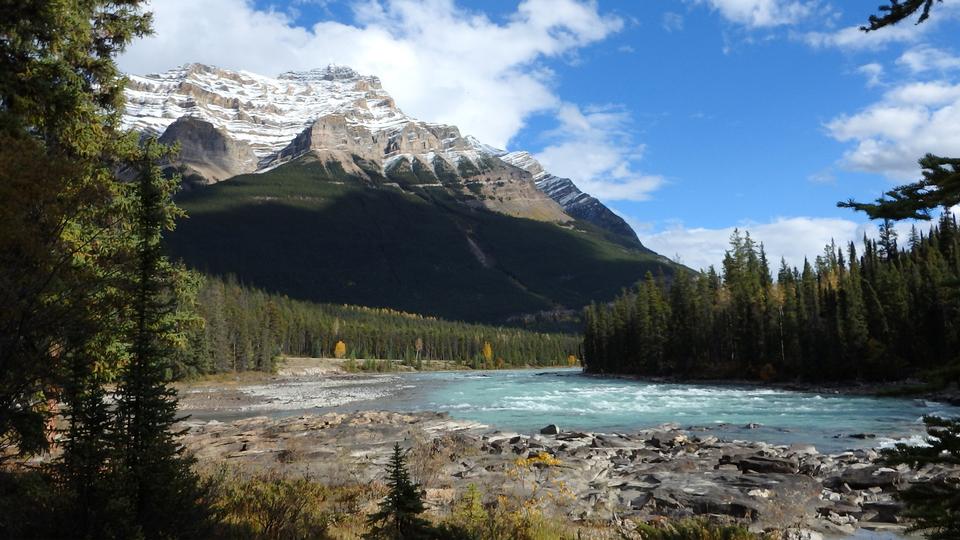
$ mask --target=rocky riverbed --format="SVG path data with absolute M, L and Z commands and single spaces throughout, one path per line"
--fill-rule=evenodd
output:
M 835 537 L 852 534 L 859 528 L 880 531 L 902 532 L 901 507 L 892 496 L 911 483 L 941 476 L 960 477 L 960 469 L 928 466 L 914 472 L 906 467 L 888 468 L 876 463 L 877 453 L 869 448 L 826 455 L 810 445 L 774 445 L 760 442 L 730 441 L 669 425 L 633 433 L 598 433 L 570 432 L 551 425 L 541 433 L 511 433 L 495 431 L 477 423 L 455 420 L 445 414 L 366 411 L 277 418 L 257 417 L 227 422 L 194 420 L 185 422 L 187 446 L 204 465 L 224 462 L 260 469 L 276 469 L 288 474 L 308 474 L 332 483 L 369 482 L 381 479 L 388 452 L 395 441 L 410 449 L 411 472 L 424 484 L 429 502 L 440 513 L 471 482 L 487 494 L 536 499 L 580 523 L 608 520 L 621 523 L 658 516 L 679 517 L 704 516 L 747 524 L 753 530 L 794 528 Z

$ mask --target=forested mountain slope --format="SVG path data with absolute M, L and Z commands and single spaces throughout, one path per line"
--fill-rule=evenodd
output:
M 172 254 L 194 268 L 215 275 L 235 274 L 242 283 L 303 300 L 381 307 L 468 321 L 501 321 L 519 314 L 583 306 L 592 299 L 609 299 L 647 273 L 671 275 L 675 265 L 662 257 L 624 243 L 619 236 L 582 221 L 555 222 L 517 217 L 489 210 L 477 203 L 495 196 L 501 182 L 481 163 L 477 170 L 460 170 L 454 183 L 486 174 L 483 190 L 466 190 L 429 179 L 414 167 L 388 169 L 385 177 L 372 173 L 361 176 L 344 170 L 342 163 L 321 152 L 311 152 L 263 173 L 243 175 L 181 195 L 178 202 L 188 214 L 167 241 Z M 354 155 L 358 169 L 365 162 Z

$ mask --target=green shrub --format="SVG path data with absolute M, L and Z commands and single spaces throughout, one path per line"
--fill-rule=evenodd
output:
M 268 539 L 279 540 L 306 538 L 317 539 L 328 538 L 328 529 L 335 516 L 326 509 L 330 493 L 326 487 L 308 478 L 294 478 L 284 477 L 274 472 L 245 477 L 241 472 L 222 470 L 214 483 L 212 504 L 220 519 L 217 537 L 226 540 Z

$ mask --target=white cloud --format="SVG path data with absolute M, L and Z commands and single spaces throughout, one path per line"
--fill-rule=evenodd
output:
M 717 11 L 726 19 L 732 22 L 753 28 L 760 28 L 794 24 L 811 15 L 817 3 L 816 1 L 784 0 L 696 0 L 700 3 L 705 3 Z
M 745 221 L 735 226 L 719 228 L 690 228 L 677 224 L 660 231 L 652 231 L 649 225 L 633 224 L 644 245 L 668 257 L 678 257 L 681 263 L 695 269 L 705 269 L 713 264 L 719 271 L 725 252 L 729 249 L 729 239 L 736 227 L 742 232 L 748 231 L 755 241 L 763 243 L 772 271 L 776 274 L 782 257 L 791 266 L 801 267 L 805 257 L 811 261 L 824 252 L 824 247 L 834 241 L 845 249 L 847 242 L 854 241 L 860 251 L 862 236 L 876 237 L 876 224 L 839 218 L 805 217 L 781 217 L 765 223 Z M 896 225 L 898 232 L 904 241 L 907 237 L 911 223 L 903 222 Z
M 559 127 L 546 135 L 553 141 L 535 156 L 547 170 L 558 176 L 571 178 L 583 190 L 601 199 L 642 201 L 648 199 L 651 192 L 662 186 L 665 181 L 662 176 L 645 174 L 636 171 L 637 163 L 642 159 L 644 147 L 633 142 L 628 127 L 631 122 L 630 114 L 621 107 L 613 106 L 595 106 L 582 110 L 574 104 L 562 104 L 557 114 Z
M 682 31 L 684 27 L 684 18 L 682 14 L 671 12 L 667 12 L 663 14 L 661 24 L 664 30 L 669 32 Z
M 917 16 L 910 20 L 906 20 L 892 26 L 888 26 L 875 31 L 863 32 L 860 28 L 861 24 L 850 26 L 834 31 L 815 31 L 799 34 L 798 37 L 812 47 L 821 48 L 838 48 L 846 50 L 862 50 L 879 49 L 894 43 L 912 43 L 920 40 L 931 32 L 933 28 L 945 22 L 956 18 L 960 11 L 960 0 L 944 0 L 942 4 L 938 4 L 934 8 L 931 17 L 925 22 L 921 24 L 915 24 Z M 867 24 L 867 18 L 871 11 L 863 11 L 863 24 Z
M 841 115 L 825 124 L 829 134 L 838 141 L 854 143 L 854 147 L 846 152 L 843 159 L 845 165 L 852 169 L 882 174 L 894 180 L 910 180 L 919 177 L 918 159 L 927 153 L 952 156 L 960 154 L 960 85 L 941 81 L 903 83 L 888 91 L 881 100 L 852 115 Z
M 929 81 L 904 84 L 888 92 L 885 97 L 889 101 L 895 103 L 932 106 L 949 104 L 960 98 L 960 84 L 955 85 L 940 81 Z
M 816 172 L 808 176 L 808 180 L 815 183 L 826 184 L 832 183 L 836 182 L 836 177 L 832 169 L 829 168 Z
M 926 45 L 920 45 L 903 53 L 897 60 L 897 64 L 905 67 L 914 73 L 918 73 L 932 70 L 945 71 L 956 69 L 960 69 L 960 57 L 954 55 L 946 51 Z
M 601 40 L 623 27 L 621 19 L 600 13 L 595 3 L 576 0 L 524 0 L 504 22 L 494 22 L 481 13 L 464 10 L 450 0 L 368 0 L 355 6 L 356 25 L 325 20 L 308 29 L 296 26 L 287 13 L 256 9 L 251 0 L 157 0 L 148 8 L 155 13 L 155 36 L 135 42 L 119 60 L 121 68 L 130 73 L 158 72 L 192 61 L 271 75 L 293 69 L 307 69 L 333 63 L 346 64 L 363 73 L 378 75 L 404 111 L 423 119 L 454 124 L 487 143 L 504 148 L 532 113 L 556 108 L 560 101 L 551 88 L 552 73 L 541 64 L 544 59 L 574 55 L 580 47 Z
M 857 71 L 867 77 L 867 86 L 870 87 L 878 86 L 882 84 L 882 78 L 884 71 L 884 69 L 882 65 L 878 63 L 869 63 L 859 67 Z
M 851 26 L 832 32 L 808 32 L 801 35 L 803 41 L 814 48 L 827 48 L 831 47 L 852 50 L 878 49 L 892 43 L 913 42 L 919 40 L 923 35 L 925 27 L 906 23 L 895 26 L 884 28 L 880 30 L 866 33 L 861 30 L 859 26 Z

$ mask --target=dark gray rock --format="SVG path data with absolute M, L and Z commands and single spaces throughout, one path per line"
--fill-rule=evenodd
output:
M 550 424 L 540 429 L 540 433 L 546 435 L 558 435 L 560 432 L 560 428 L 554 424 Z
M 244 142 L 233 139 L 225 131 L 218 128 L 209 122 L 195 117 L 184 116 L 169 125 L 159 139 L 162 144 L 180 144 L 180 153 L 166 165 L 176 169 L 182 174 L 186 186 L 215 183 L 237 175 L 253 172 L 257 169 L 258 161 L 251 147 Z
M 869 521 L 873 522 L 890 523 L 901 523 L 899 516 L 903 509 L 902 504 L 896 501 L 876 501 L 864 503 L 863 508 L 864 514 L 871 514 Z
M 798 462 L 794 459 L 771 457 L 756 455 L 739 459 L 736 463 L 739 469 L 744 472 L 769 473 L 775 473 L 794 474 L 798 472 L 799 468 Z
M 884 488 L 892 487 L 901 481 L 901 475 L 897 470 L 875 465 L 856 464 L 849 467 L 842 469 L 839 475 L 832 477 L 827 483 L 832 486 L 842 489 L 844 484 L 853 489 Z

